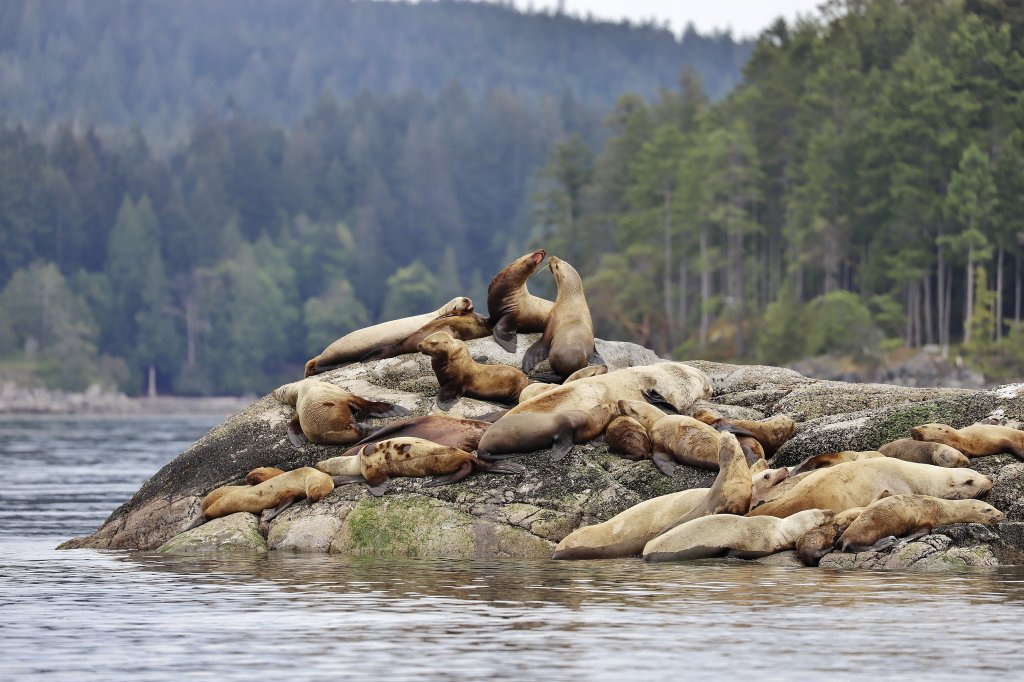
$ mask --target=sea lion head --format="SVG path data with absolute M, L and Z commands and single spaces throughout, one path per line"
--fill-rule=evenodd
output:
M 966 500 L 967 514 L 964 520 L 985 525 L 995 525 L 1004 521 L 1006 517 L 1005 514 L 993 506 L 979 500 Z
M 472 313 L 475 308 L 471 299 L 467 297 L 456 297 L 447 303 L 441 310 L 441 317 L 452 315 L 462 315 Z
M 992 479 L 971 469 L 949 469 L 949 480 L 948 484 L 949 492 L 943 496 L 947 499 L 959 499 L 976 498 L 992 489 Z
M 312 468 L 308 475 L 310 480 L 307 481 L 306 488 L 306 497 L 311 502 L 315 502 L 320 500 L 327 496 L 334 488 L 334 484 L 331 476 Z
M 582 289 L 582 282 L 578 273 L 571 264 L 552 255 L 548 260 L 549 262 L 549 268 L 559 289 L 562 290 L 563 286 Z
M 432 356 L 446 354 L 455 346 L 455 340 L 448 332 L 438 331 L 424 338 L 417 346 L 418 350 L 423 353 Z
M 950 426 L 939 423 L 929 423 L 911 428 L 911 434 L 914 440 L 923 441 L 940 442 L 944 442 L 950 438 L 956 437 L 956 430 Z

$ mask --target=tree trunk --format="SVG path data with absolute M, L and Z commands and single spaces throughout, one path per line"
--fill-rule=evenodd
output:
M 688 310 L 688 265 L 686 257 L 682 257 L 679 262 L 679 304 L 678 309 L 679 313 L 678 322 L 683 338 L 687 337 L 687 324 L 689 315 Z
M 671 283 L 672 261 L 672 237 L 671 233 L 672 223 L 672 193 L 670 189 L 665 194 L 665 200 L 663 208 L 663 230 L 664 252 L 663 283 L 663 291 L 666 331 L 665 337 L 667 348 L 670 352 L 675 347 L 674 338 L 674 331 L 675 325 Z
M 1004 250 L 1001 245 L 998 250 L 996 280 L 995 321 L 994 340 L 998 341 L 1002 338 L 1003 326 L 1003 299 L 1004 269 Z
M 700 326 L 699 333 L 699 344 L 702 348 L 707 345 L 709 330 L 709 303 L 711 295 L 711 273 L 708 261 L 708 234 L 706 226 L 702 226 L 700 236 L 701 282 L 700 288 L 701 294 Z
M 737 230 L 729 237 L 732 244 L 730 251 L 733 252 L 731 256 L 733 273 L 732 292 L 737 334 L 737 351 L 740 358 L 745 355 L 743 274 L 744 270 L 743 245 L 743 234 Z
M 966 299 L 964 325 L 963 343 L 966 345 L 970 343 L 971 337 L 971 320 L 973 316 L 974 294 L 973 248 L 973 245 L 969 247 L 966 271 Z
M 1015 324 L 1020 323 L 1021 319 L 1022 299 L 1021 255 L 1019 252 L 1015 257 L 1015 303 L 1014 318 Z
M 932 305 L 931 276 L 930 273 L 922 280 L 923 299 L 924 335 L 924 342 L 930 345 L 934 343 L 934 322 L 932 316 Z

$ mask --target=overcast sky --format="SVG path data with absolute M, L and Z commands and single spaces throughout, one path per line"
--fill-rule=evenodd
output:
M 717 29 L 731 29 L 735 37 L 753 37 L 780 15 L 792 20 L 797 14 L 816 13 L 816 9 L 822 0 L 563 0 L 567 13 L 585 15 L 589 12 L 596 18 L 615 20 L 627 18 L 635 22 L 654 18 L 660 21 L 668 19 L 674 32 L 678 33 L 691 21 L 702 33 Z M 536 9 L 557 7 L 559 0 L 515 0 L 515 7 L 525 9 L 531 5 Z

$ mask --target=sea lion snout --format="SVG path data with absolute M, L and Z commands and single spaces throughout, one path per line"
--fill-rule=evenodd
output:
M 539 249 L 531 254 L 531 261 L 535 264 L 540 264 L 546 256 L 546 251 L 543 249 Z

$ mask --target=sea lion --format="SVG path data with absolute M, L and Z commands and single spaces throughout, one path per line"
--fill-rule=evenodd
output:
M 799 538 L 810 530 L 828 523 L 833 514 L 830 510 L 814 509 L 801 512 L 783 519 L 772 517 L 748 517 L 725 514 L 697 518 L 651 540 L 644 548 L 643 559 L 648 562 L 683 561 L 726 556 L 744 559 L 753 559 L 792 549 Z
M 473 451 L 477 449 L 482 434 L 491 426 L 491 422 L 475 419 L 461 418 L 439 414 L 432 414 L 395 421 L 369 433 L 360 441 L 343 453 L 344 457 L 357 456 L 363 444 L 399 437 L 413 437 L 427 440 L 445 446 L 467 451 Z
M 360 476 L 335 476 L 334 481 L 339 484 L 364 479 L 369 485 L 369 491 L 375 496 L 381 496 L 390 484 L 391 477 L 408 477 L 441 476 L 425 485 L 425 487 L 436 487 L 458 482 L 475 470 L 490 473 L 518 474 L 526 471 L 523 465 L 512 463 L 488 463 L 465 451 L 440 445 L 420 438 L 399 437 L 363 445 L 359 457 Z M 317 465 L 328 466 L 326 461 Z
M 825 508 L 838 512 L 857 506 L 866 506 L 886 489 L 893 494 L 920 494 L 951 499 L 975 498 L 992 488 L 991 478 L 969 469 L 952 469 L 908 462 L 886 457 L 878 457 L 853 462 L 848 462 L 810 472 L 801 478 L 799 482 L 780 496 L 751 510 L 748 515 L 767 515 L 783 517 L 806 509 Z
M 260 484 L 274 477 L 286 473 L 282 470 L 274 467 L 260 467 L 249 472 L 245 478 L 246 484 L 251 486 Z
M 447 315 L 459 315 L 473 312 L 473 304 L 470 298 L 456 297 L 437 310 L 420 315 L 389 321 L 354 331 L 332 342 L 326 349 L 306 363 L 305 370 L 306 377 L 325 372 L 340 366 L 344 363 L 358 361 L 367 353 L 378 347 L 399 343 L 425 325 L 439 317 Z
M 867 507 L 854 507 L 835 514 L 828 523 L 810 530 L 797 540 L 796 549 L 798 557 L 805 566 L 818 566 L 822 558 L 833 551 L 840 536 L 849 526 Z M 876 500 L 889 496 L 889 491 L 884 491 L 877 496 Z
M 371 350 L 361 358 L 362 362 L 389 358 L 404 354 L 418 352 L 419 343 L 436 332 L 444 332 L 456 339 L 464 341 L 482 338 L 491 335 L 491 330 L 487 323 L 487 319 L 476 312 L 457 315 L 447 315 L 431 321 L 398 343 L 384 346 Z
M 353 443 L 364 437 L 364 429 L 353 421 L 352 412 L 356 411 L 381 417 L 404 416 L 409 414 L 409 410 L 397 404 L 372 401 L 357 396 L 334 384 L 314 379 L 306 379 L 279 387 L 272 394 L 280 402 L 296 406 L 296 414 L 288 425 L 289 440 L 297 447 L 302 445 L 303 437 L 314 443 L 341 445 Z
M 612 451 L 618 453 L 631 460 L 651 459 L 651 442 L 647 430 L 639 421 L 632 417 L 621 415 L 613 419 L 606 428 L 605 437 L 607 444 Z
M 631 507 L 602 523 L 579 528 L 568 535 L 558 544 L 553 555 L 552 559 L 593 559 L 627 557 L 640 555 L 645 545 L 664 528 L 677 519 L 689 513 L 704 501 L 711 488 L 694 488 L 646 500 Z M 772 474 L 765 478 L 766 471 L 760 470 L 752 475 L 752 489 L 757 490 L 774 480 Z M 785 469 L 777 470 L 786 473 Z
M 508 414 L 502 417 L 487 430 L 481 439 L 477 455 L 488 462 L 514 455 L 551 449 L 551 462 L 557 462 L 570 452 L 573 444 L 585 443 L 599 436 L 616 412 L 614 404 L 602 403 L 587 412 L 580 410 L 567 410 L 545 413 Z M 497 438 L 489 436 L 496 427 L 500 429 Z
M 548 359 L 554 371 L 560 375 L 566 377 L 589 364 L 606 364 L 596 351 L 591 314 L 587 305 L 580 276 L 570 264 L 551 255 L 549 259 L 549 266 L 558 287 L 558 293 L 541 337 L 525 352 L 522 368 L 527 374 L 544 359 Z
M 504 365 L 487 365 L 476 362 L 471 356 L 466 344 L 443 331 L 434 333 L 420 342 L 417 349 L 431 358 L 431 365 L 440 386 L 437 398 L 438 408 L 448 410 L 463 396 L 506 403 L 517 403 L 520 393 L 529 383 L 527 376 L 517 368 Z
M 521 403 L 545 393 L 549 390 L 576 380 L 605 374 L 609 371 L 607 365 L 590 365 L 575 372 L 564 380 L 557 383 L 547 383 L 540 381 L 531 384 L 524 388 L 519 397 L 519 402 Z M 533 375 L 532 379 L 538 375 Z
M 827 467 L 846 462 L 856 461 L 884 456 L 883 453 L 876 451 L 843 451 L 816 455 L 807 458 L 794 467 L 790 473 L 794 476 L 807 472 Z
M 727 423 L 736 429 L 747 432 L 763 446 L 762 456 L 770 458 L 785 442 L 792 438 L 795 432 L 795 421 L 787 415 L 781 414 L 762 420 L 728 419 L 722 417 L 710 410 L 705 409 L 696 412 L 693 417 L 716 428 L 723 423 Z
M 1006 519 L 1004 514 L 989 504 L 973 499 L 958 499 L 950 500 L 916 494 L 901 494 L 887 497 L 869 505 L 846 530 L 839 539 L 842 551 L 880 551 L 890 548 L 899 538 L 914 539 L 930 533 L 934 527 L 952 523 L 978 523 L 986 525 L 994 525 Z
M 555 303 L 530 294 L 527 287 L 527 281 L 538 269 L 547 252 L 541 249 L 516 259 L 493 277 L 488 287 L 487 304 L 489 316 L 488 323 L 493 330 L 493 338 L 503 349 L 510 353 L 515 353 L 517 344 L 517 332 L 543 332 Z
M 909 438 L 902 438 L 882 446 L 878 449 L 885 456 L 912 462 L 928 464 L 952 468 L 965 468 L 970 466 L 968 458 L 963 454 L 951 446 L 936 442 L 920 441 Z
M 242 511 L 258 514 L 268 509 L 272 511 L 264 517 L 264 521 L 270 520 L 296 501 L 306 497 L 312 502 L 319 501 L 334 489 L 334 484 L 330 476 L 311 467 L 302 467 L 270 478 L 264 482 L 251 486 L 228 486 L 229 490 L 225 493 L 222 489 L 216 489 L 204 498 L 202 506 L 202 518 L 206 520 L 217 518 Z
M 1004 426 L 984 424 L 976 424 L 960 429 L 955 429 L 947 425 L 938 423 L 931 423 L 918 426 L 911 429 L 913 440 L 943 443 L 956 449 L 968 457 L 977 457 L 1006 453 L 1024 461 L 1024 431 Z

